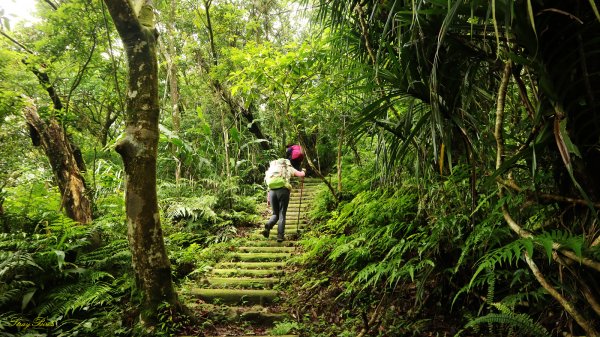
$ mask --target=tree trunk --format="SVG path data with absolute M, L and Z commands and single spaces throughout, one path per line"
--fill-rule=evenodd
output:
M 47 122 L 42 120 L 37 113 L 37 107 L 32 100 L 25 109 L 24 114 L 28 124 L 31 138 L 34 146 L 41 146 L 49 160 L 61 194 L 62 200 L 61 205 L 65 210 L 68 217 L 82 224 L 86 224 L 92 221 L 92 203 L 88 197 L 84 178 L 81 172 L 85 170 L 85 165 L 79 149 L 71 143 L 63 128 L 56 119 L 52 118 Z M 43 69 L 30 64 L 25 57 L 22 62 L 28 66 L 41 84 L 46 90 L 51 101 L 54 111 L 59 112 L 63 110 L 63 105 L 59 95 L 50 81 L 49 76 Z M 33 54 L 33 52 L 4 33 L 1 33 L 29 54 Z
M 132 262 L 137 285 L 143 296 L 141 319 L 146 328 L 156 325 L 156 315 L 159 305 L 164 302 L 178 306 L 177 296 L 171 280 L 171 268 L 164 244 L 157 199 L 156 178 L 156 168 L 159 133 L 158 126 L 159 116 L 157 56 L 156 49 L 156 32 L 154 28 L 154 17 L 152 8 L 147 1 L 135 2 L 128 0 L 104 0 L 107 6 L 126 49 L 128 64 L 128 87 L 126 103 L 126 122 L 125 135 L 115 148 L 123 159 L 126 176 L 126 189 L 125 193 L 128 239 L 132 255 Z
M 87 196 L 85 182 L 80 170 L 83 164 L 80 157 L 77 156 L 77 150 L 69 141 L 62 126 L 57 121 L 53 119 L 46 123 L 40 117 L 37 112 L 37 108 L 32 101 L 25 109 L 24 115 L 30 128 L 31 135 L 34 145 L 41 146 L 50 163 L 53 172 L 56 179 L 62 198 L 61 205 L 65 210 L 68 217 L 82 224 L 86 224 L 92 222 L 92 211 L 91 202 Z

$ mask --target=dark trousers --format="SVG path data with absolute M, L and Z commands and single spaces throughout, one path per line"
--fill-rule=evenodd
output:
M 290 190 L 286 188 L 281 188 L 269 191 L 270 202 L 272 207 L 273 214 L 264 227 L 269 230 L 273 227 L 275 223 L 278 223 L 278 239 L 284 239 L 285 224 L 286 214 L 290 198 Z

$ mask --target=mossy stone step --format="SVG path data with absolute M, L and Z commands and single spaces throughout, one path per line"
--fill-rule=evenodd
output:
M 299 217 L 298 218 L 297 212 L 290 212 L 290 210 L 289 209 L 286 215 L 286 224 L 291 223 L 295 224 L 298 223 L 305 224 L 307 223 L 307 219 L 305 218 L 305 214 L 301 212 Z
M 310 192 L 308 193 L 307 194 L 305 190 L 302 194 L 302 197 L 301 197 L 299 192 L 297 193 L 291 193 L 290 195 L 290 199 L 288 200 L 303 200 L 303 204 L 306 200 L 306 202 L 310 201 L 314 199 L 316 195 L 316 193 Z
M 214 317 L 218 320 L 224 317 L 231 322 L 237 322 L 242 321 L 265 326 L 272 325 L 278 321 L 282 321 L 289 318 L 288 313 L 274 312 L 266 307 L 258 305 L 248 307 L 230 306 L 225 306 L 206 303 L 199 304 L 197 303 L 189 303 L 188 306 L 195 309 L 199 309 L 202 311 L 207 313 L 209 317 Z
M 298 228 L 303 229 L 307 226 L 306 222 L 298 222 L 294 220 L 294 221 L 290 220 L 289 222 L 286 218 L 285 232 L 287 233 L 288 231 L 295 230 Z M 278 227 L 276 223 L 270 230 L 271 234 L 275 233 L 276 235 Z M 264 227 L 260 227 L 254 232 L 258 233 L 262 233 L 264 229 Z
M 303 189 L 302 190 L 298 187 L 292 190 L 291 192 L 291 196 L 299 196 L 301 191 L 303 196 L 309 195 L 313 195 L 317 193 L 317 192 L 321 189 L 315 186 L 315 187 L 305 185 Z
M 211 287 L 220 288 L 225 288 L 230 286 L 244 288 L 244 289 L 261 288 L 271 288 L 277 282 L 279 282 L 279 278 L 269 277 L 256 278 L 240 277 L 207 277 L 206 279 Z
M 261 336 L 257 335 L 243 335 L 239 336 L 226 336 L 229 337 L 299 337 L 299 335 L 265 335 Z M 209 337 L 225 337 L 223 336 L 206 336 Z
M 259 246 L 241 246 L 237 248 L 239 251 L 246 252 L 271 252 L 290 253 L 294 252 L 295 248 L 293 247 L 268 246 L 261 247 Z
M 189 295 L 197 297 L 208 303 L 218 303 L 242 305 L 253 305 L 257 304 L 262 305 L 266 305 L 274 302 L 280 293 L 274 290 L 256 289 L 218 289 L 194 288 L 189 291 Z
M 299 221 L 297 217 L 290 217 L 290 213 L 286 218 L 286 228 L 291 227 L 296 228 L 298 225 L 301 229 L 302 228 L 308 225 L 308 221 L 307 220 L 300 217 Z M 276 228 L 277 224 L 275 224 L 273 228 Z
M 241 252 L 232 253 L 227 255 L 224 259 L 230 259 L 236 261 L 252 262 L 267 261 L 279 261 L 284 260 L 290 257 L 292 255 L 289 253 L 265 253 L 247 252 L 249 253 Z
M 247 246 L 264 247 L 290 247 L 294 246 L 298 243 L 297 242 L 293 240 L 280 242 L 276 242 L 275 240 L 265 240 L 261 233 L 260 236 L 255 239 L 248 238 L 248 240 L 243 241 L 243 245 Z M 260 233 L 261 230 L 257 233 Z M 254 233 L 255 236 L 257 234 L 255 233 Z
M 265 335 L 261 336 L 257 335 L 245 335 L 241 336 L 226 336 L 229 337 L 299 337 L 299 335 Z M 223 336 L 206 336 L 209 337 L 225 337 Z
M 257 233 L 250 234 L 249 238 L 251 238 L 257 240 L 262 240 L 266 242 L 277 242 L 277 231 L 275 230 L 271 230 L 269 238 L 265 238 L 262 234 L 257 232 Z M 295 240 L 300 232 L 300 234 L 304 232 L 302 231 L 304 230 L 300 229 L 299 233 L 294 229 L 294 231 L 286 231 L 284 234 L 284 241 L 280 243 L 284 243 L 289 239 L 293 239 Z
M 211 271 L 212 275 L 219 276 L 238 276 L 245 277 L 243 276 L 254 277 L 262 277 L 279 276 L 283 275 L 284 271 L 280 269 L 279 270 L 275 269 L 236 269 L 230 268 L 226 269 L 222 268 L 216 268 Z
M 238 261 L 236 262 L 221 262 L 215 265 L 215 269 L 234 269 L 232 268 L 249 270 L 254 269 L 267 269 L 282 268 L 286 265 L 284 261 L 273 261 L 251 262 L 242 262 Z
M 302 199 L 311 199 L 315 197 L 318 192 L 318 190 L 310 190 L 304 189 L 302 192 Z M 298 189 L 299 190 L 295 190 L 290 193 L 290 199 L 293 198 L 300 198 L 300 190 Z
M 321 184 L 307 184 L 305 183 L 303 187 L 303 193 L 315 193 L 321 190 L 320 185 Z M 294 193 L 299 193 L 301 189 L 300 190 L 300 185 L 293 190 Z
M 297 228 L 295 224 L 294 226 L 286 226 L 285 228 L 284 235 L 295 235 L 299 232 L 302 233 L 306 227 L 301 225 Z M 264 240 L 265 238 L 262 233 L 263 231 L 262 229 L 256 231 L 248 236 L 251 238 L 259 240 Z M 270 230 L 269 234 L 269 239 L 273 239 L 274 237 L 276 240 L 278 230 L 275 227 Z
M 300 209 L 304 209 L 307 208 L 312 201 L 314 199 L 301 198 L 303 199 L 297 198 L 290 198 L 288 206 L 288 210 L 290 210 L 293 204 L 296 210 Z M 301 204 L 300 202 L 301 199 Z

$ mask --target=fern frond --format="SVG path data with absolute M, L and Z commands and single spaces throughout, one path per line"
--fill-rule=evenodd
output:
M 217 219 L 217 215 L 213 209 L 218 201 L 216 196 L 206 195 L 201 197 L 179 198 L 170 198 L 163 201 L 167 205 L 165 209 L 165 216 L 171 219 L 175 219 L 188 218 L 194 221 L 201 219 L 208 221 L 213 222 Z
M 73 313 L 78 310 L 90 306 L 96 306 L 103 305 L 112 301 L 114 299 L 110 293 L 112 289 L 109 283 L 99 282 L 86 288 L 84 292 L 73 297 L 71 301 L 66 305 L 65 315 L 68 315 L 69 313 Z
M 503 264 L 511 265 L 518 262 L 520 259 L 523 251 L 527 251 L 531 256 L 533 249 L 533 242 L 529 239 L 519 239 L 492 251 L 481 258 L 478 264 L 478 268 L 473 275 L 470 284 L 474 281 L 481 272 L 485 270 L 492 269 Z
M 585 238 L 581 235 L 573 235 L 569 232 L 557 230 L 554 230 L 550 232 L 544 232 L 536 235 L 533 240 L 537 243 L 541 244 L 545 249 L 549 260 L 552 259 L 554 244 L 557 243 L 566 248 L 573 251 L 578 257 L 582 257 L 582 251 L 585 244 Z
M 11 302 L 15 301 L 21 295 L 22 291 L 22 289 L 14 287 L 10 288 L 12 289 L 4 290 L 0 295 L 0 307 L 5 304 Z M 1 290 L 3 288 L 1 287 L 0 287 Z
M 501 313 L 493 313 L 480 317 L 474 319 L 465 325 L 465 328 L 472 328 L 484 324 L 499 325 L 518 330 L 520 336 L 549 337 L 550 335 L 546 329 L 538 323 L 534 322 L 528 315 L 511 312 L 505 312 Z
M 89 266 L 93 266 L 97 268 L 101 268 L 109 264 L 123 264 L 130 265 L 131 254 L 128 247 L 128 243 L 126 239 L 121 239 L 119 240 L 115 240 L 97 249 L 78 256 L 77 262 L 82 265 Z
M 110 284 L 103 282 L 92 283 L 85 281 L 81 281 L 74 284 L 65 285 L 55 289 L 51 290 L 50 294 L 44 298 L 42 303 L 38 309 L 40 315 L 57 315 L 61 314 L 66 316 L 86 307 L 91 306 L 103 305 L 113 300 L 111 293 L 112 288 Z
M 24 252 L 17 251 L 19 252 L 0 252 L 0 273 L 0 281 L 4 280 L 11 279 L 17 274 L 25 268 L 30 267 L 37 268 L 35 269 L 43 270 L 34 260 L 31 254 Z

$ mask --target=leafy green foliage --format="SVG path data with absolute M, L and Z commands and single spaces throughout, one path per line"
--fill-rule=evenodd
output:
M 13 317 L 13 324 L 5 324 L 6 332 L 19 330 L 14 323 L 15 317 L 24 322 L 32 322 L 36 319 L 41 319 L 57 331 L 73 333 L 87 331 L 98 335 L 115 328 L 113 318 L 107 314 L 100 314 L 101 311 L 112 312 L 119 309 L 119 299 L 131 292 L 133 285 L 131 281 L 130 256 L 125 240 L 115 241 L 96 249 L 90 249 L 90 245 L 98 230 L 103 230 L 106 239 L 110 238 L 106 230 L 112 231 L 111 226 L 87 227 L 76 226 L 67 221 L 67 223 L 50 223 L 41 233 L 1 233 L 0 238 L 0 255 L 3 259 L 0 278 L 0 286 L 3 294 L 0 300 L 0 307 L 4 313 L 3 318 Z M 39 324 L 33 329 L 44 329 L 43 325 Z
M 270 330 L 270 334 L 275 336 L 284 335 L 288 335 L 297 332 L 299 325 L 297 322 L 284 321 L 282 322 L 277 322 L 274 328 Z
M 155 336 L 172 336 L 177 333 L 190 324 L 189 318 L 183 314 L 178 310 L 172 306 L 167 303 L 164 303 L 159 306 L 158 320 L 159 322 L 154 333 Z

